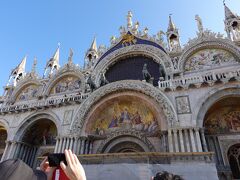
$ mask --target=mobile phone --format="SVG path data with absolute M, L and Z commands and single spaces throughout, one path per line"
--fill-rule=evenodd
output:
M 66 158 L 64 153 L 52 153 L 54 154 L 49 154 L 48 157 L 49 166 L 52 167 L 58 167 L 60 166 L 60 162 L 63 161 L 65 165 L 67 165 Z

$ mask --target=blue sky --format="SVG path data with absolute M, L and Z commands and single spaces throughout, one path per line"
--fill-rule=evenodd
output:
M 189 38 L 194 38 L 197 27 L 194 18 L 195 14 L 199 14 L 203 21 L 204 27 L 214 31 L 224 33 L 224 10 L 222 0 L 118 0 L 88 0 L 84 1 L 78 0 L 43 0 L 39 1 L 27 0 L 2 0 L 0 3 L 0 67 L 0 86 L 6 86 L 10 72 L 21 60 L 26 55 L 28 56 L 26 69 L 30 72 L 34 57 L 38 59 L 37 69 L 38 73 L 42 76 L 44 68 L 48 59 L 52 56 L 57 47 L 58 42 L 60 42 L 60 65 L 67 63 L 68 52 L 71 47 L 74 51 L 74 62 L 81 65 L 83 64 L 84 56 L 85 52 L 90 45 L 94 35 L 96 35 L 98 44 L 104 44 L 109 46 L 109 40 L 112 35 L 119 36 L 118 28 L 122 25 L 126 25 L 126 15 L 128 10 L 133 11 L 133 21 L 140 21 L 140 30 L 148 26 L 150 34 L 156 34 L 160 29 L 166 31 L 168 23 L 168 15 L 172 13 L 173 21 L 179 29 L 182 44 L 185 44 Z M 226 0 L 226 3 L 232 11 L 240 15 L 240 0 Z M 2 88 L 0 92 L 2 94 Z

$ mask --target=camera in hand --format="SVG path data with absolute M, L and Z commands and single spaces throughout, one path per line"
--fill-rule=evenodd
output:
M 52 167 L 58 167 L 60 166 L 60 162 L 63 161 L 65 165 L 67 165 L 66 158 L 64 153 L 52 153 L 54 154 L 49 154 L 48 157 L 49 166 Z

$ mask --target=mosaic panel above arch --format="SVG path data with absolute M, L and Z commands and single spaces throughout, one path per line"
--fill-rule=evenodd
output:
M 88 134 L 103 135 L 108 134 L 115 131 L 131 129 L 132 130 L 143 132 L 149 134 L 154 134 L 159 128 L 158 122 L 155 116 L 156 112 L 153 111 L 149 104 L 135 97 L 126 96 L 124 97 L 120 97 L 109 100 L 96 109 L 96 111 L 90 118 L 86 126 L 86 133 Z
M 210 48 L 206 49 L 203 49 L 198 51 L 189 57 L 188 59 L 185 63 L 185 68 L 184 66 L 185 71 L 193 71 L 207 69 L 215 68 L 216 67 L 230 65 L 238 63 L 236 60 L 236 59 L 233 54 L 226 50 L 217 48 Z
M 228 97 L 214 104 L 209 110 L 205 117 L 204 124 L 205 129 L 207 134 L 223 134 L 236 133 L 240 133 L 240 105 L 238 102 L 240 99 L 240 97 Z
M 50 92 L 50 94 L 56 94 L 60 93 L 69 92 L 77 90 L 81 88 L 81 81 L 79 77 L 73 76 L 65 76 L 58 81 L 55 84 L 52 88 Z
M 34 84 L 30 84 L 32 85 L 29 85 L 22 90 L 21 91 L 18 96 L 17 95 L 16 101 L 29 100 L 36 98 L 39 90 L 39 85 Z

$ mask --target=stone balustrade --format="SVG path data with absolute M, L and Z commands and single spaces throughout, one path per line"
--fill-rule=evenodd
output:
M 42 100 L 35 100 L 19 102 L 19 103 L 12 105 L 2 105 L 0 108 L 0 114 L 9 113 L 19 112 L 37 109 L 39 109 L 56 106 L 63 105 L 65 105 L 73 103 L 80 103 L 85 99 L 88 97 L 89 93 L 85 93 L 87 94 L 80 94 L 63 96 L 59 97 L 59 96 L 54 97 L 50 97 L 46 99 Z
M 229 80 L 233 78 L 236 80 L 240 80 L 240 67 L 238 66 L 235 67 L 230 69 L 215 69 L 215 70 L 196 73 L 187 74 L 181 77 L 171 79 L 163 81 L 159 81 L 159 88 L 163 90 L 170 89 L 170 90 L 174 90 L 178 87 L 187 88 L 189 88 L 190 85 L 196 85 L 194 86 L 199 87 L 202 85 L 200 84 L 206 83 L 211 86 L 212 85 L 217 81 L 220 81 L 224 83 L 228 82 Z

